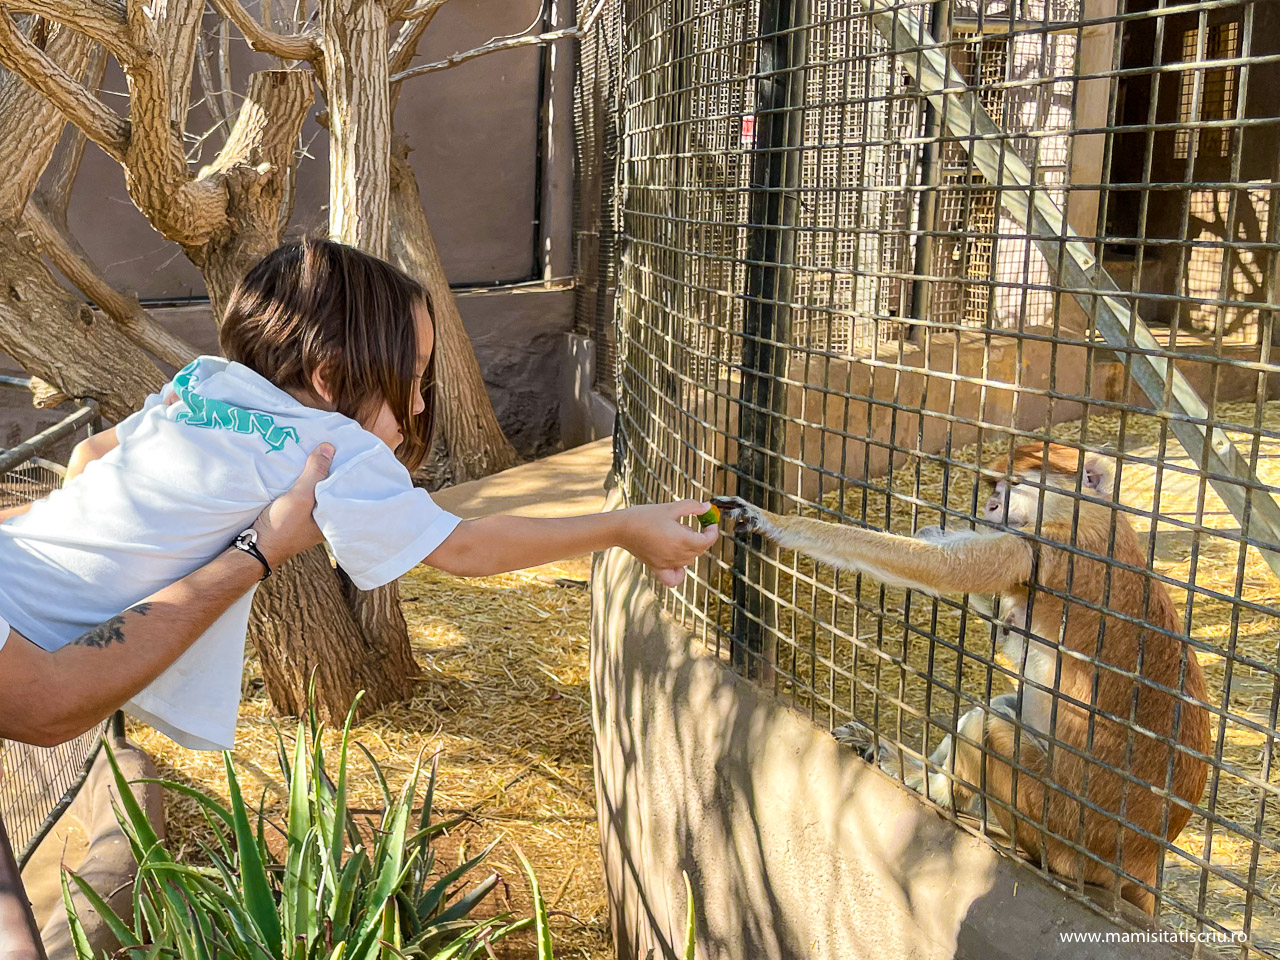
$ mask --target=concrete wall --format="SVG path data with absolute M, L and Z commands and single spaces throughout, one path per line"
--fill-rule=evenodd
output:
M 1179 955 L 1171 944 L 1080 945 L 1063 943 L 1062 932 L 1117 931 L 1119 927 L 944 819 L 921 798 L 836 744 L 824 730 L 770 698 L 699 649 L 690 635 L 665 616 L 643 570 L 628 554 L 615 550 L 596 556 L 592 581 L 591 687 L 596 746 L 597 804 L 618 960 L 677 957 L 682 949 L 686 901 L 681 871 L 688 871 L 696 898 L 699 960 L 912 960 L 1113 957 L 1131 960 Z
M 616 405 L 595 390 L 598 360 L 595 339 L 571 332 L 564 335 L 560 357 L 560 436 L 566 448 L 574 447 L 612 435 L 616 416 Z
M 557 448 L 560 442 L 560 371 L 564 337 L 572 325 L 572 292 L 533 286 L 507 290 L 478 290 L 462 293 L 458 301 L 463 321 L 470 335 L 498 418 L 512 443 L 523 456 L 536 456 Z M 35 410 L 26 391 L 0 388 L 0 448 L 9 447 L 60 420 L 75 408 L 69 405 L 50 410 Z M 217 332 L 208 305 L 154 309 L 160 322 L 180 334 L 201 352 L 218 354 Z M 23 372 L 10 360 L 0 354 L 0 374 L 24 376 Z M 69 440 L 45 455 L 63 462 L 75 440 Z

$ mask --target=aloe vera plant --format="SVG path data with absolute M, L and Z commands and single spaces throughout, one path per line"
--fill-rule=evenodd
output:
M 270 824 L 261 809 L 250 813 L 230 754 L 224 754 L 230 806 L 190 786 L 162 780 L 150 781 L 196 800 L 212 833 L 213 844 L 201 843 L 207 867 L 178 862 L 159 839 L 106 745 L 119 800 L 115 813 L 139 863 L 130 917 L 121 917 L 76 873 L 65 871 L 61 887 L 78 960 L 96 960 L 71 896 L 74 885 L 110 928 L 122 948 L 106 956 L 114 960 L 462 960 L 492 954 L 492 946 L 517 931 L 534 927 L 539 960 L 555 960 L 547 906 L 531 864 L 517 847 L 515 851 L 529 880 L 534 917 L 516 920 L 504 915 L 476 921 L 469 916 L 500 881 L 494 873 L 466 888 L 459 884 L 482 864 L 494 844 L 436 879 L 432 839 L 463 820 L 432 821 L 438 765 L 434 759 L 425 770 L 419 760 L 398 797 L 393 796 L 376 758 L 350 736 L 354 703 L 339 742 L 335 776 L 329 774 L 322 742 L 323 729 L 313 709 L 296 733 L 292 757 L 279 736 L 279 763 L 289 790 L 284 825 Z M 361 749 L 381 790 L 384 811 L 368 842 L 347 806 L 350 747 Z M 687 913 L 684 960 L 694 960 L 695 913 L 692 889 L 686 873 Z M 268 826 L 284 836 L 284 857 L 274 854 L 266 842 Z M 420 815 L 412 815 L 424 780 Z
M 79 960 L 94 958 L 71 895 L 73 884 L 105 921 L 124 948 L 112 957 L 157 960 L 462 960 L 484 953 L 487 947 L 534 922 L 502 916 L 476 921 L 469 916 L 500 880 L 495 873 L 467 887 L 460 882 L 479 867 L 493 846 L 436 879 L 432 839 L 461 820 L 433 822 L 431 813 L 438 765 L 417 763 L 399 796 L 393 796 L 375 759 L 365 750 L 385 804 L 380 822 L 363 832 L 347 805 L 351 714 L 344 728 L 332 777 L 327 769 L 321 727 L 313 711 L 297 731 L 292 758 L 279 738 L 280 765 L 289 789 L 285 824 L 271 825 L 261 810 L 250 812 L 230 754 L 224 754 L 230 805 L 183 784 L 155 781 L 196 800 L 211 830 L 214 842 L 201 844 L 208 866 L 179 862 L 158 838 L 110 753 L 119 800 L 116 815 L 139 863 L 131 917 L 120 917 L 75 873 L 64 874 L 62 891 Z M 274 854 L 265 839 L 268 829 L 280 829 L 284 839 L 283 857 Z M 425 781 L 420 816 L 413 816 L 420 786 Z

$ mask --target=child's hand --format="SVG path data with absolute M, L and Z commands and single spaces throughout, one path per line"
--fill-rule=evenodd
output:
M 715 542 L 720 530 L 714 526 L 703 531 L 697 530 L 681 522 L 682 518 L 706 513 L 708 504 L 693 500 L 683 500 L 678 502 L 632 507 L 627 510 L 626 538 L 621 545 L 653 570 L 661 583 L 668 587 L 675 587 L 683 581 L 685 574 L 684 568 L 693 562 Z

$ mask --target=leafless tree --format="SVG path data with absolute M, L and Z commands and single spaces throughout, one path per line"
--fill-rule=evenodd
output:
M 274 17 L 269 0 L 262 0 L 256 16 L 239 1 L 167 0 L 0 0 L 0 170 L 0 345 L 39 383 L 39 403 L 92 396 L 112 420 L 125 416 L 165 382 L 157 361 L 179 366 L 195 351 L 155 322 L 135 298 L 114 290 L 67 230 L 66 205 L 87 138 L 121 166 L 129 196 L 159 234 L 176 243 L 202 274 L 216 316 L 244 270 L 279 243 L 292 209 L 300 130 L 319 90 L 329 139 L 330 235 L 391 260 L 428 285 L 435 303 L 444 472 L 457 481 L 512 466 L 518 458 L 498 425 L 419 198 L 419 188 L 392 120 L 400 85 L 411 76 L 419 39 L 446 0 L 288 0 L 287 16 Z M 312 674 L 323 716 L 340 720 L 361 688 L 366 711 L 408 696 L 417 672 L 394 585 L 367 593 L 358 592 L 319 549 L 297 559 L 259 591 L 251 626 L 268 694 L 281 712 L 300 713 Z M 255 72 L 234 98 L 226 54 L 233 27 L 254 51 L 275 58 L 273 67 Z M 104 103 L 99 90 L 107 57 L 119 63 L 128 84 L 128 117 Z M 188 130 L 194 78 L 216 123 L 208 133 Z M 553 35 L 504 38 L 455 58 L 458 63 L 492 50 L 575 35 L 563 30 Z M 211 161 L 196 168 L 187 148 L 215 133 L 222 141 Z M 47 262 L 77 286 L 78 294 L 59 282 Z

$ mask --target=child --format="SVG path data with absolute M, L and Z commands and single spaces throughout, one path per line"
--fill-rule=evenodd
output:
M 288 242 L 254 267 L 231 296 L 219 336 L 226 359 L 200 356 L 133 415 L 76 448 L 66 484 L 28 511 L 0 525 L 0 618 L 44 650 L 55 650 L 132 604 L 200 567 L 243 532 L 266 505 L 293 484 L 309 452 L 324 442 L 335 449 L 330 476 L 316 487 L 315 518 L 342 570 L 364 591 L 391 582 L 422 562 L 461 576 L 482 577 L 622 545 L 655 570 L 666 585 L 679 583 L 685 567 L 713 543 L 718 531 L 696 532 L 679 520 L 706 510 L 695 501 L 637 507 L 608 514 L 559 519 L 492 517 L 463 522 L 438 507 L 409 477 L 428 452 L 433 335 L 430 302 L 424 289 L 391 265 L 344 245 L 320 239 Z M 231 749 L 234 739 L 251 592 L 226 612 L 184 655 L 127 705 L 127 709 L 188 748 Z

